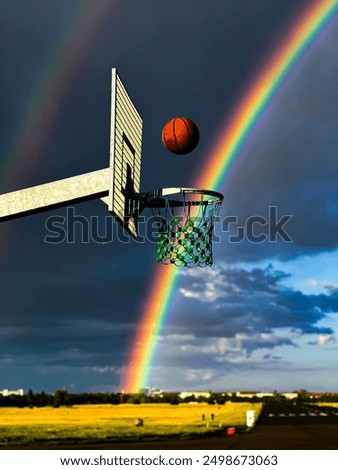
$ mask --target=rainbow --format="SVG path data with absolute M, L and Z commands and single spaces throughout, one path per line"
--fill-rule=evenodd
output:
M 74 79 L 82 70 L 96 43 L 95 38 L 102 33 L 104 25 L 108 23 L 113 9 L 116 5 L 116 0 L 102 0 L 94 6 L 85 2 L 79 4 L 74 10 L 73 17 L 64 33 L 56 45 L 44 67 L 38 80 L 27 101 L 26 107 L 23 111 L 23 125 L 18 127 L 8 140 L 5 154 L 1 162 L 1 173 L 0 178 L 1 192 L 7 191 L 12 184 L 19 186 L 36 165 L 43 153 L 51 131 L 58 117 L 59 112 L 66 98 Z M 17 160 L 21 163 L 16 165 Z
M 95 38 L 101 34 L 109 20 L 116 4 L 115 0 L 101 0 L 95 7 L 85 2 L 80 3 L 73 11 L 72 18 L 67 28 L 51 53 L 43 68 L 40 77 L 23 107 L 22 113 L 23 117 L 22 121 L 4 143 L 4 154 L 1 159 L 0 187 L 1 193 L 13 190 L 23 186 L 27 178 L 37 166 L 50 142 L 49 137 L 58 117 L 59 113 L 74 79 L 82 70 L 96 43 Z M 0 238 L 2 265 L 4 260 L 13 227 L 11 224 L 6 224 L 2 227 Z
M 235 159 L 240 152 L 255 126 L 285 79 L 296 64 L 319 35 L 332 20 L 338 9 L 338 0 L 315 0 L 300 16 L 289 30 L 285 38 L 277 48 L 252 82 L 251 86 L 243 96 L 233 112 L 231 121 L 222 134 L 220 139 L 195 183 L 196 187 L 218 190 L 224 182 Z M 129 353 L 127 366 L 124 371 L 122 390 L 126 392 L 135 392 L 147 386 L 158 338 L 167 319 L 179 278 L 180 269 L 170 266 L 159 265 L 155 270 L 147 297 L 142 309 L 140 322 L 137 327 Z

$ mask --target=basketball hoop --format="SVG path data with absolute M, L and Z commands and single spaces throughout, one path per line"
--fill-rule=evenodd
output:
M 144 208 L 150 208 L 157 223 L 158 236 L 157 261 L 167 265 L 171 264 L 183 267 L 199 266 L 203 267 L 212 265 L 212 241 L 213 229 L 223 198 L 222 194 L 209 190 L 190 188 L 166 188 L 144 193 L 140 192 L 142 138 L 142 119 L 114 67 L 112 71 L 111 117 L 110 136 L 110 157 L 109 166 L 100 170 L 0 195 L 0 221 L 19 217 L 26 215 L 91 199 L 101 199 L 129 235 L 138 238 L 138 217 Z M 185 154 L 190 152 L 198 145 L 199 133 L 196 123 L 185 117 L 176 117 L 165 125 L 162 132 L 162 141 L 168 150 L 176 154 Z
M 154 217 L 158 225 L 158 237 L 157 262 L 184 267 L 198 266 L 202 267 L 211 266 L 213 262 L 212 253 L 212 237 L 215 220 L 223 200 L 223 195 L 217 192 L 207 190 L 191 188 L 165 188 L 147 193 L 145 205 L 151 208 Z

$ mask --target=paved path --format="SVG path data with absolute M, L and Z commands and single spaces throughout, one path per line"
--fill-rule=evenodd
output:
M 228 449 L 257 450 L 273 450 L 308 450 L 312 449 L 317 450 L 338 450 L 338 425 L 330 424 L 310 424 L 264 425 L 260 424 L 250 433 L 241 435 L 229 445 Z
M 240 435 L 228 448 L 235 449 L 251 449 L 302 450 L 314 449 L 317 450 L 338 449 L 338 409 L 306 406 L 296 406 L 292 404 L 282 403 L 283 404 L 266 405 L 263 410 L 259 423 L 252 432 Z

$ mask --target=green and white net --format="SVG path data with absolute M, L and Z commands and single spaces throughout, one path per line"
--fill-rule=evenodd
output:
M 182 191 L 179 195 L 179 200 L 165 196 L 160 199 L 161 203 L 152 207 L 152 211 L 157 223 L 158 235 L 157 261 L 167 265 L 172 264 L 181 267 L 187 267 L 198 266 L 202 267 L 211 266 L 213 262 L 212 251 L 212 240 L 214 224 L 219 211 L 222 199 L 212 194 L 212 192 L 193 190 Z

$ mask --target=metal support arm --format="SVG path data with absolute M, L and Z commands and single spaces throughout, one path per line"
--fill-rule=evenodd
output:
M 0 195 L 0 221 L 19 217 L 33 213 L 39 212 L 58 207 L 91 199 L 101 198 L 103 202 L 108 203 L 108 199 L 110 179 L 110 169 L 108 168 L 44 184 Z

